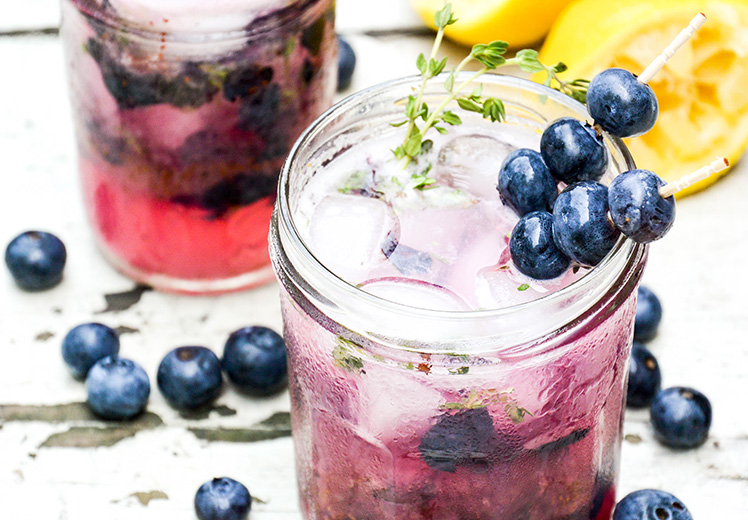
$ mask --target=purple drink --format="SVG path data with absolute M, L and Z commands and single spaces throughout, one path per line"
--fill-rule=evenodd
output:
M 505 102 L 509 121 L 496 125 L 460 112 L 465 124 L 433 138 L 433 146 L 405 169 L 389 152 L 402 138 L 402 130 L 391 127 L 417 80 L 404 79 L 360 93 L 334 107 L 300 139 L 285 166 L 271 233 L 271 253 L 276 273 L 283 286 L 282 302 L 288 351 L 297 467 L 302 507 L 306 519 L 609 519 L 614 505 L 625 394 L 625 377 L 631 342 L 636 290 L 647 248 L 621 239 L 610 255 L 592 270 L 573 269 L 555 280 L 540 282 L 518 273 L 508 258 L 507 237 L 518 217 L 503 207 L 494 186 L 502 158 L 516 147 L 532 145 L 549 122 L 563 116 L 585 117 L 584 107 L 556 92 L 520 79 L 494 76 L 484 81 L 484 92 Z M 611 164 L 607 178 L 634 166 L 620 140 L 607 141 Z M 438 88 L 431 86 L 426 98 L 438 102 Z
M 291 145 L 305 127 L 331 103 L 335 85 L 334 1 L 330 0 L 252 0 L 211 2 L 160 0 L 152 3 L 141 0 L 63 0 L 62 34 L 66 51 L 79 152 L 79 164 L 86 207 L 102 252 L 120 270 L 135 279 L 166 290 L 197 293 L 223 292 L 257 285 L 271 277 L 266 239 L 279 171 Z

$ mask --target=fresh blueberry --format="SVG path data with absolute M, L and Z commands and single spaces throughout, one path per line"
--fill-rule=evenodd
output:
M 191 409 L 199 407 L 212 401 L 219 395 L 223 381 L 220 360 L 211 350 L 200 346 L 187 346 L 174 349 L 165 356 L 159 366 L 157 374 L 157 385 L 166 399 L 175 409 Z
M 570 185 L 559 194 L 554 205 L 553 214 L 554 219 L 553 234 L 558 247 L 569 257 L 584 265 L 595 266 L 603 259 L 614 246 L 620 233 L 608 217 L 608 200 L 607 187 L 591 180 Z
M 646 489 L 633 492 L 624 497 L 616 506 L 613 516 L 613 520 L 692 520 L 692 516 L 682 502 L 671 494 L 660 490 Z
M 146 373 L 141 366 L 130 360 L 114 356 L 108 356 L 98 361 L 90 370 L 86 379 L 87 403 L 90 409 L 97 415 L 105 419 L 120 420 L 129 419 L 134 417 L 143 411 L 150 393 L 150 384 Z
M 62 343 L 62 355 L 65 362 L 76 379 L 85 379 L 90 369 L 96 362 L 105 357 L 118 355 L 120 346 L 119 338 L 115 330 L 105 325 L 98 323 L 86 323 L 75 327 L 68 332 Z
M 640 82 L 631 72 L 618 68 L 611 68 L 600 73 L 590 82 L 587 92 L 587 108 L 593 119 L 605 130 L 611 134 L 620 137 L 629 137 L 641 135 L 649 131 L 654 125 L 658 116 L 658 102 L 654 92 L 650 86 Z
M 356 56 L 350 44 L 340 36 L 338 36 L 338 74 L 337 91 L 340 92 L 349 88 L 351 84 L 356 62 Z
M 239 482 L 230 478 L 224 477 L 214 479 L 203 484 L 198 490 L 195 496 L 194 505 L 197 516 L 200 520 L 243 520 L 247 518 L 252 505 L 252 497 L 245 486 Z
M 440 416 L 435 424 L 424 434 L 419 445 L 419 451 L 422 458 L 428 466 L 439 471 L 454 472 L 458 466 L 463 466 L 477 470 L 485 470 L 496 456 L 496 452 L 499 447 L 499 441 L 491 416 L 486 408 L 470 408 L 460 410 L 455 413 L 448 412 Z
M 608 199 L 611 218 L 623 234 L 640 243 L 647 243 L 657 240 L 666 234 L 672 226 L 675 216 L 675 200 L 673 196 L 664 199 L 659 193 L 659 189 L 666 184 L 662 179 L 651 171 L 637 169 L 622 173 L 615 178 L 608 189 Z
M 27 231 L 15 237 L 8 245 L 5 252 L 5 262 L 17 285 L 21 288 L 28 291 L 37 291 L 52 288 L 61 281 L 66 259 L 66 249 L 61 240 L 51 233 L 36 231 Z
M 634 332 L 634 340 L 641 342 L 649 341 L 655 337 L 662 317 L 663 311 L 659 298 L 648 288 L 644 286 L 639 286 L 638 291 Z
M 519 220 L 512 232 L 509 244 L 512 260 L 519 271 L 533 278 L 543 280 L 555 278 L 564 273 L 569 266 L 570 260 L 557 246 L 553 237 L 553 216 L 545 211 L 535 211 L 526 215 Z
M 568 184 L 581 181 L 596 181 L 600 179 L 608 167 L 608 158 L 602 137 L 590 125 L 573 118 L 566 117 L 557 120 L 547 127 L 541 136 L 540 149 L 542 157 L 552 176 L 558 180 Z
M 661 373 L 657 360 L 643 344 L 638 342 L 634 342 L 630 360 L 627 393 L 627 406 L 634 408 L 642 408 L 650 405 L 661 386 Z
M 540 153 L 529 149 L 519 149 L 510 153 L 503 162 L 499 174 L 497 187 L 502 202 L 516 211 L 520 217 L 534 211 L 551 211 L 558 192 L 557 182 L 551 175 Z
M 241 328 L 232 333 L 225 344 L 222 361 L 222 365 L 230 381 L 243 391 L 255 395 L 270 395 L 283 389 L 287 383 L 286 348 L 282 337 L 269 328 L 258 326 Z
M 683 387 L 673 387 L 658 392 L 651 405 L 650 412 L 650 417 L 657 439 L 667 446 L 686 449 L 696 447 L 704 443 L 708 435 L 712 417 L 711 404 L 705 395 L 695 389 Z

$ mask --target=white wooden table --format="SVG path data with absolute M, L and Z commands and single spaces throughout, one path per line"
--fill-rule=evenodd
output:
M 135 519 L 194 518 L 192 499 L 199 484 L 213 477 L 227 475 L 243 481 L 262 502 L 253 506 L 252 519 L 299 519 L 288 420 L 288 393 L 266 400 L 248 399 L 228 389 L 208 417 L 182 417 L 168 406 L 154 385 L 157 366 L 164 353 L 178 345 L 201 344 L 220 352 L 229 333 L 243 325 L 262 324 L 281 329 L 276 284 L 224 297 L 194 298 L 144 292 L 137 303 L 121 296 L 109 299 L 129 308 L 107 311 L 107 295 L 132 292 L 133 283 L 113 271 L 97 253 L 84 217 L 75 168 L 74 145 L 60 44 L 55 32 L 60 11 L 55 0 L 3 1 L 0 5 L 0 205 L 0 244 L 3 248 L 18 232 L 35 228 L 55 231 L 68 246 L 69 259 L 63 283 L 51 291 L 31 295 L 18 290 L 3 267 L 0 281 L 0 519 Z M 673 452 L 655 442 L 646 412 L 627 412 L 619 496 L 646 486 L 668 490 L 683 499 L 697 519 L 748 517 L 748 318 L 746 262 L 748 255 L 748 163 L 744 162 L 712 189 L 679 203 L 677 225 L 666 239 L 652 247 L 645 280 L 662 298 L 665 313 L 659 336 L 650 346 L 662 365 L 665 386 L 690 385 L 702 390 L 713 402 L 714 419 L 709 442 L 695 451 Z M 142 363 L 154 383 L 147 414 L 131 425 L 104 424 L 89 417 L 83 406 L 85 387 L 68 376 L 60 356 L 60 340 L 73 325 L 94 320 L 121 328 L 122 354 Z M 352 89 L 414 72 L 414 57 L 432 42 L 404 0 L 338 0 L 338 29 L 350 39 L 360 58 Z

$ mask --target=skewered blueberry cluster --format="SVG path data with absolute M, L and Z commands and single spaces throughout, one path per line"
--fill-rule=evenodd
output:
M 604 144 L 603 131 L 617 137 L 641 135 L 651 129 L 657 119 L 658 107 L 656 96 L 649 86 L 640 82 L 629 71 L 613 68 L 603 72 L 591 81 L 587 95 L 587 107 L 595 122 L 594 126 L 570 117 L 559 118 L 546 128 L 540 140 L 540 152 L 527 149 L 516 150 L 507 157 L 500 169 L 497 188 L 503 203 L 514 209 L 521 218 L 513 231 L 509 245 L 513 262 L 521 272 L 536 279 L 552 279 L 564 273 L 572 261 L 585 266 L 595 266 L 610 252 L 621 234 L 641 243 L 648 243 L 663 237 L 672 226 L 675 214 L 675 201 L 672 195 L 664 197 L 659 190 L 666 183 L 651 171 L 636 169 L 619 174 L 608 187 L 600 182 L 608 167 L 608 155 Z M 559 182 L 564 189 L 558 193 Z

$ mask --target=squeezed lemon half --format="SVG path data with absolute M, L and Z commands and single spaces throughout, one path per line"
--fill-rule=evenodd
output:
M 742 156 L 748 144 L 748 0 L 576 0 L 560 14 L 541 49 L 540 58 L 544 63 L 564 62 L 570 67 L 563 77 L 570 79 L 580 77 L 589 79 L 608 67 L 622 67 L 638 75 L 700 11 L 709 19 L 650 82 L 658 98 L 660 113 L 654 128 L 643 136 L 625 140 L 639 167 L 654 171 L 668 182 L 700 168 L 717 155 L 725 155 L 733 164 Z M 716 174 L 678 194 L 682 195 L 702 189 L 718 179 Z

